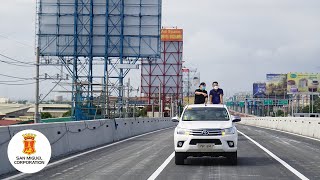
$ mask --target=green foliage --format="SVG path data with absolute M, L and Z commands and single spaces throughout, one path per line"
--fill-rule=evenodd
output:
M 41 112 L 41 119 L 44 119 L 53 118 L 51 114 L 47 112 L 43 112 L 42 114 Z
M 306 106 L 302 108 L 302 113 L 309 113 L 309 105 Z
M 317 96 L 315 96 L 314 99 L 314 106 L 313 104 L 314 111 L 312 112 L 316 113 L 320 113 L 320 98 Z M 308 105 L 304 107 L 303 106 L 302 111 L 303 113 L 307 113 L 311 112 L 311 106 L 310 108 L 310 112 L 309 109 L 309 105 Z
M 69 110 L 62 115 L 62 117 L 70 117 L 71 115 L 71 109 Z
M 146 117 L 147 115 L 147 108 L 145 107 L 141 109 L 138 109 L 138 112 L 137 116 L 140 117 Z
M 282 110 L 278 110 L 277 113 L 277 117 L 284 117 L 284 111 Z

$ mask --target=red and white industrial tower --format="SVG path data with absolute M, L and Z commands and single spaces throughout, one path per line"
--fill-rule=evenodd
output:
M 141 91 L 148 99 L 149 104 L 155 103 L 156 104 L 161 104 L 160 101 L 162 101 L 162 109 L 165 110 L 165 108 L 172 103 L 176 104 L 181 103 L 182 99 L 182 91 L 183 87 L 182 82 L 183 40 L 183 29 L 171 28 L 169 29 L 162 29 L 161 34 L 161 59 L 153 60 L 155 59 L 146 59 L 142 60 L 141 75 Z

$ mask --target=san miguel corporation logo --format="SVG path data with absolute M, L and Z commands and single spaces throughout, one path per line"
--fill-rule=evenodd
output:
M 12 165 L 19 171 L 25 173 L 35 173 L 40 171 L 47 166 L 50 160 L 51 156 L 51 146 L 48 140 L 41 132 L 33 130 L 24 130 L 14 135 L 10 142 L 8 146 L 8 157 Z
M 34 134 L 25 134 L 21 136 L 25 137 L 24 138 L 24 142 L 23 140 L 24 146 L 24 148 L 23 153 L 28 155 L 32 155 L 32 154 L 36 153 L 35 144 L 36 143 L 35 139 L 36 135 Z

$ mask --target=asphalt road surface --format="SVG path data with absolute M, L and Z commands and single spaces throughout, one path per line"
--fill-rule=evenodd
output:
M 187 158 L 186 165 L 176 166 L 172 154 L 174 150 L 173 143 L 173 129 L 164 130 L 129 140 L 61 163 L 50 167 L 38 173 L 28 176 L 24 175 L 14 179 L 61 179 L 66 180 L 71 179 L 82 180 L 80 179 L 115 180 L 145 180 L 154 174 L 155 179 L 172 180 L 188 180 L 221 179 L 236 180 L 241 179 L 245 180 L 250 179 L 273 179 L 300 179 L 297 173 L 302 175 L 310 179 L 320 179 L 320 141 L 313 140 L 281 132 L 249 126 L 237 125 L 238 130 L 259 144 L 280 159 L 276 159 L 256 144 L 243 135 L 239 134 L 238 153 L 238 165 L 234 166 L 229 164 L 224 158 Z M 290 166 L 289 168 L 284 163 Z

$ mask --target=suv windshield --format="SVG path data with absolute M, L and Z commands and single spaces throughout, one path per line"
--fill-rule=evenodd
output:
M 229 115 L 226 109 L 226 108 L 207 107 L 198 107 L 194 108 L 187 108 L 184 113 L 182 119 L 184 121 L 229 121 Z

